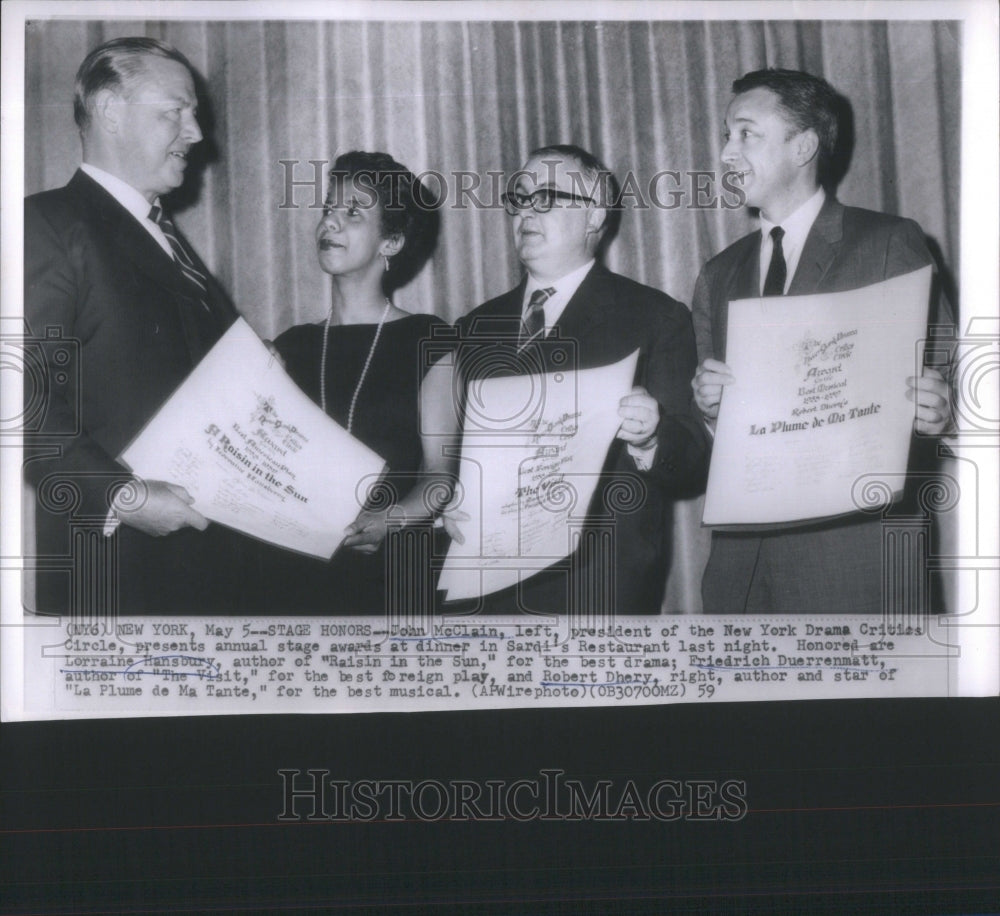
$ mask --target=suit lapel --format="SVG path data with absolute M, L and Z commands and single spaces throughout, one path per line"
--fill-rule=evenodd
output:
M 518 285 L 501 298 L 495 314 L 498 318 L 502 318 L 506 320 L 515 319 L 520 322 L 522 311 L 522 305 L 525 293 L 527 282 L 527 277 L 524 277 Z
M 719 314 L 712 323 L 717 338 L 714 342 L 715 351 L 725 357 L 727 341 L 728 315 L 729 301 L 757 297 L 760 293 L 760 271 L 759 266 L 761 237 L 759 230 L 747 238 L 746 248 L 734 263 L 729 281 L 724 285 L 729 294 L 723 297 L 719 304 Z
M 565 350 L 552 346 L 554 340 L 573 340 L 578 346 L 579 352 L 592 352 L 594 340 L 607 332 L 608 321 L 615 311 L 616 290 L 610 274 L 602 266 L 594 265 L 568 302 L 556 324 L 556 331 L 527 345 L 522 352 L 527 358 L 524 363 L 532 372 L 566 371 Z M 516 287 L 494 301 L 487 312 L 477 316 L 474 335 L 492 337 L 496 344 L 516 350 L 527 278 Z
M 155 301 L 169 304 L 181 326 L 192 363 L 199 361 L 231 322 L 228 305 L 219 305 L 210 291 L 214 285 L 210 282 L 208 312 L 174 261 L 128 211 L 103 188 L 83 172 L 78 170 L 69 184 L 91 204 L 105 238 L 110 239 L 115 252 L 148 280 L 149 286 L 162 292 Z M 146 304 L 155 307 L 152 296 Z M 207 269 L 199 267 L 208 277 Z
M 609 316 L 614 314 L 615 298 L 614 284 L 608 282 L 609 274 L 602 266 L 595 264 L 585 277 L 567 304 L 557 323 L 560 335 L 564 339 L 584 340 L 594 334 L 599 333 L 602 326 L 607 323 Z
M 105 237 L 112 240 L 115 251 L 158 286 L 168 289 L 174 294 L 183 295 L 186 291 L 183 285 L 185 281 L 172 260 L 147 231 L 137 224 L 137 220 L 105 190 L 82 171 L 78 171 L 69 184 L 90 203 L 98 220 L 102 224 Z
M 814 293 L 819 289 L 830 267 L 836 258 L 843 234 L 843 207 L 834 197 L 827 197 L 808 235 L 793 279 L 788 291 L 789 296 Z
M 592 334 L 604 323 L 614 302 L 613 284 L 607 282 L 608 272 L 596 264 L 582 282 L 565 307 L 556 324 L 560 337 L 564 339 L 570 336 L 576 339 Z M 480 315 L 479 320 L 496 326 L 481 325 L 481 329 L 495 332 L 504 331 L 503 341 L 510 340 L 512 346 L 517 347 L 517 330 L 519 330 L 527 281 L 526 276 L 516 287 L 497 299 L 487 314 Z
M 498 345 L 517 350 L 521 324 L 522 304 L 526 282 L 526 277 L 514 288 L 499 298 L 489 312 L 477 318 L 476 334 L 485 333 L 493 337 Z
M 843 205 L 833 197 L 827 197 L 808 235 L 787 295 L 801 295 L 816 292 L 820 287 L 829 269 L 836 259 L 843 234 Z M 726 350 L 729 301 L 743 298 L 757 298 L 760 294 L 760 253 L 761 235 L 759 230 L 747 238 L 746 248 L 734 262 L 729 280 L 724 286 L 728 293 L 719 303 L 719 312 L 713 323 L 713 333 L 718 336 L 714 343 L 717 352 L 725 354 Z

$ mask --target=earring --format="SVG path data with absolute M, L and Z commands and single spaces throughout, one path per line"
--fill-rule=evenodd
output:
M 385 272 L 389 272 L 390 268 L 389 256 L 387 254 L 383 254 L 384 263 L 385 267 Z

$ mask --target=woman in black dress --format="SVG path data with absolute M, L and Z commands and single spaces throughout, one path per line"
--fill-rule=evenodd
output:
M 435 330 L 447 324 L 433 315 L 412 314 L 395 307 L 388 295 L 415 275 L 432 251 L 437 229 L 437 212 L 416 179 L 406 168 L 384 153 L 353 152 L 338 156 L 331 171 L 328 196 L 315 234 L 320 267 L 332 277 L 331 305 L 324 322 L 290 328 L 273 343 L 291 377 L 330 416 L 387 461 L 387 473 L 373 490 L 358 481 L 359 504 L 365 505 L 340 548 L 328 563 L 286 553 L 267 570 L 267 595 L 275 613 L 332 614 L 419 613 L 430 605 L 429 551 L 419 550 L 401 559 L 403 540 L 386 545 L 386 537 L 401 539 L 400 523 L 422 526 L 422 536 L 450 494 L 450 463 L 442 446 L 445 433 L 455 425 L 447 372 L 427 374 L 435 358 Z

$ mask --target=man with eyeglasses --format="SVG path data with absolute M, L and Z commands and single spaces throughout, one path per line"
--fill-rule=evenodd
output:
M 690 382 L 697 362 L 689 310 L 663 293 L 613 273 L 596 262 L 598 250 L 607 238 L 614 197 L 614 176 L 596 157 L 577 146 L 561 145 L 536 149 L 513 179 L 513 189 L 504 196 L 504 206 L 511 217 L 514 245 L 527 274 L 514 289 L 485 303 L 460 320 L 456 364 L 464 382 L 496 372 L 561 372 L 610 365 L 639 350 L 635 387 L 619 404 L 621 427 L 607 457 L 588 518 L 613 533 L 610 553 L 579 548 L 567 562 L 521 580 L 520 586 L 486 596 L 485 612 L 573 612 L 599 615 L 659 613 L 670 560 L 671 499 L 696 491 L 703 482 L 708 439 L 692 408 Z M 630 496 L 619 501 L 609 494 L 616 487 Z M 492 360 L 483 347 L 496 349 Z

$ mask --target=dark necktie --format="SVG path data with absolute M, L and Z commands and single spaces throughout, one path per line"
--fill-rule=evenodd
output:
M 149 218 L 158 225 L 169 243 L 174 255 L 174 259 L 184 276 L 196 289 L 199 299 L 206 310 L 210 311 L 207 301 L 207 279 L 194 264 L 191 256 L 180 239 L 172 222 L 163 212 L 160 207 L 153 205 L 150 211 Z
M 538 289 L 533 292 L 529 300 L 527 311 L 523 318 L 518 344 L 519 348 L 524 347 L 536 337 L 544 332 L 544 304 L 554 293 L 556 289 L 551 288 Z
M 779 296 L 784 294 L 785 283 L 787 274 L 787 269 L 782 246 L 784 231 L 780 226 L 774 226 L 769 233 L 773 241 L 773 248 L 770 263 L 764 285 L 763 296 Z

